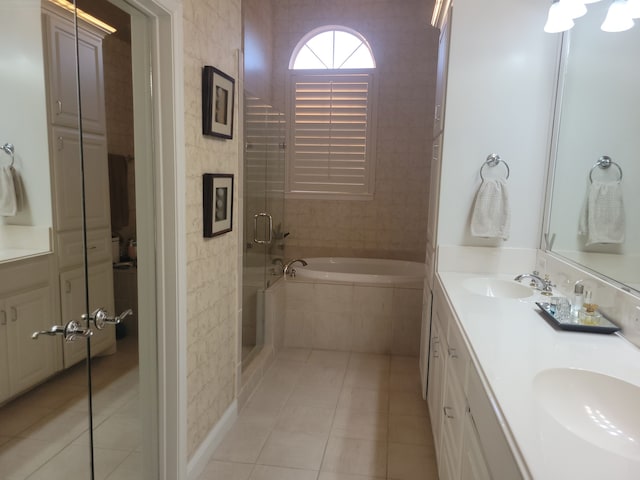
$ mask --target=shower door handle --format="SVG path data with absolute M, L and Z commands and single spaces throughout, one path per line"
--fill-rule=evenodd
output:
M 254 223 L 253 242 L 257 244 L 266 245 L 270 245 L 272 241 L 273 233 L 273 220 L 271 215 L 267 213 L 262 212 L 254 215 Z M 257 226 L 259 217 L 266 217 L 269 223 L 268 238 L 267 240 L 258 240 L 257 236 L 257 232 L 258 228 Z

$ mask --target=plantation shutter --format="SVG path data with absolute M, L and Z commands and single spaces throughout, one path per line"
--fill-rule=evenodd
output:
M 335 75 L 293 75 L 293 123 L 289 170 L 289 192 L 326 193 L 353 195 L 372 194 L 373 168 L 370 149 L 371 112 L 370 103 L 372 84 L 371 75 L 367 73 Z

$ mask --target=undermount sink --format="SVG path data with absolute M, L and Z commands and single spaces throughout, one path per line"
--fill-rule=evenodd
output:
M 613 377 L 585 370 L 559 368 L 541 371 L 534 379 L 534 390 L 536 398 L 544 409 L 558 422 L 575 435 L 601 448 L 636 461 L 640 460 L 640 387 Z
M 516 299 L 529 297 L 533 295 L 533 289 L 527 286 L 519 284 L 514 281 L 490 277 L 476 277 L 464 280 L 463 285 L 465 289 L 474 294 L 490 297 L 499 298 L 505 298 Z

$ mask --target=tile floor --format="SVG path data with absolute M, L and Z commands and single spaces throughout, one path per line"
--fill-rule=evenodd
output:
M 281 352 L 217 449 L 198 480 L 437 480 L 435 455 L 427 406 L 420 393 L 418 358 L 303 349 L 287 349 Z
M 86 392 L 86 368 L 83 362 L 58 375 L 49 381 L 0 408 L 0 480 L 72 480 L 89 478 L 88 407 Z M 137 340 L 134 336 L 118 341 L 118 350 L 116 354 L 93 359 L 94 409 L 94 433 L 96 480 L 138 480 L 141 472 L 138 388 Z

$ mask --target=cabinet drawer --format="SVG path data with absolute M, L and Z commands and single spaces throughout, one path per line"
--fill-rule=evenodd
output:
M 15 292 L 43 284 L 48 284 L 50 280 L 50 271 L 51 257 L 48 255 L 32 259 L 18 260 L 11 262 L 3 263 L 0 267 L 0 295 Z
M 451 373 L 448 364 L 445 381 L 445 388 L 442 411 L 443 416 L 442 433 L 443 449 L 445 456 L 448 456 L 451 468 L 452 478 L 458 478 L 462 446 L 462 439 L 466 406 L 464 394 L 461 387 Z
M 447 350 L 448 360 L 448 368 L 452 369 L 453 372 L 459 383 L 462 388 L 466 388 L 466 380 L 467 370 L 469 363 L 469 353 L 463 339 L 457 324 L 451 319 L 450 320 L 447 340 L 448 346 Z
M 78 231 L 59 233 L 57 237 L 58 256 L 60 268 L 67 268 L 83 264 L 83 244 L 82 233 Z M 111 241 L 110 232 L 107 228 L 106 229 L 92 230 L 87 232 L 87 251 L 90 264 L 106 261 L 111 259 Z

